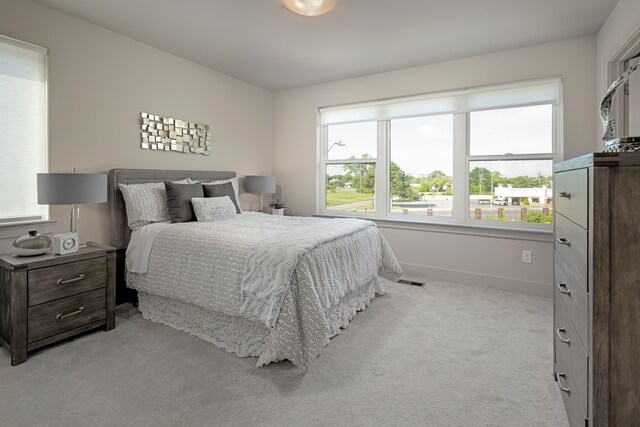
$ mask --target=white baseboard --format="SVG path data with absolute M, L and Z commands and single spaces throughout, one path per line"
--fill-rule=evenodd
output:
M 551 298 L 553 295 L 553 287 L 551 283 L 547 283 L 528 281 L 519 279 L 496 276 L 443 268 L 405 263 L 400 263 L 403 270 L 403 278 L 408 280 L 421 281 L 425 279 L 442 280 L 465 284 L 516 292 Z

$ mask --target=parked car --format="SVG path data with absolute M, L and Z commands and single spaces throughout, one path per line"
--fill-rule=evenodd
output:
M 477 200 L 478 204 L 483 205 L 489 205 L 491 204 L 491 200 L 489 199 L 479 199 Z
M 508 199 L 506 198 L 502 198 L 496 197 L 492 202 L 493 205 L 497 205 L 506 206 L 508 205 Z

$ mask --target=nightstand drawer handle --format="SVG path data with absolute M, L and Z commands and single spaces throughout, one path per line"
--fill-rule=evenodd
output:
M 570 343 L 570 339 L 563 338 L 563 336 L 566 332 L 566 329 L 564 328 L 557 328 L 556 331 L 556 333 L 561 342 L 569 344 Z
M 58 314 L 56 315 L 56 319 L 58 320 L 73 316 L 77 315 L 83 312 L 84 308 L 84 305 L 77 310 L 76 311 L 65 314 Z
M 560 379 L 561 378 L 566 378 L 566 374 L 562 373 L 556 373 L 556 381 L 557 381 L 560 388 L 563 392 L 570 393 L 570 389 L 567 387 L 563 387 L 561 382 Z
M 86 275 L 82 274 L 78 276 L 73 278 L 65 279 L 58 279 L 57 281 L 57 285 L 65 284 L 74 282 L 79 281 L 85 278 L 85 276 Z
M 558 291 L 564 294 L 569 295 L 571 294 L 571 290 L 569 289 L 568 288 L 565 282 L 561 282 L 557 283 L 557 285 Z
M 570 199 L 571 197 L 571 193 L 566 192 L 562 191 L 564 192 L 560 192 L 559 195 L 560 197 Z
M 565 237 L 562 237 L 557 239 L 557 242 L 560 244 L 568 246 L 571 246 L 571 242 Z

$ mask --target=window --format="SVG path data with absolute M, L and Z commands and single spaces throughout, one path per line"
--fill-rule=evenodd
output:
M 381 218 L 399 218 L 413 220 L 503 226 L 549 227 L 552 220 L 553 203 L 552 188 L 552 164 L 560 158 L 561 79 L 541 80 L 346 106 L 320 109 L 320 144 L 318 212 L 324 214 Z
M 330 211 L 345 212 L 376 212 L 375 202 L 377 148 L 377 122 L 372 121 L 349 124 L 340 124 L 327 128 L 327 135 L 326 190 L 326 209 Z M 348 145 L 341 141 L 349 141 Z
M 47 72 L 46 68 L 47 54 L 46 49 L 0 36 L 0 130 L 0 206 L 0 224 L 8 222 L 47 219 L 49 208 L 37 204 L 37 173 L 47 171 Z

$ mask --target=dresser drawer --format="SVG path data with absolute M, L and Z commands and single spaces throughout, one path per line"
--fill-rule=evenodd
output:
M 554 175 L 554 198 L 555 210 L 586 229 L 588 228 L 588 169 L 578 169 L 564 172 L 559 172 Z
M 572 379 L 573 386 L 572 391 L 578 396 L 582 408 L 587 412 L 588 408 L 587 404 L 588 400 L 588 357 L 586 352 L 569 317 L 556 292 L 554 316 L 555 316 L 554 323 L 555 347 L 557 353 L 563 353 L 568 367 L 573 374 Z
M 100 288 L 106 287 L 106 259 L 103 257 L 80 261 L 49 267 L 32 270 L 28 272 L 28 305 L 33 306 L 77 294 Z
M 556 348 L 556 379 L 558 387 L 561 388 L 561 394 L 571 427 L 585 427 L 587 417 L 586 412 L 581 405 L 579 397 L 575 392 L 575 385 L 573 376 L 571 372 L 565 355 L 561 350 Z
M 554 245 L 556 250 L 560 255 L 569 269 L 569 272 L 576 278 L 578 282 L 585 290 L 589 291 L 588 286 L 588 231 L 569 220 L 562 215 L 557 213 L 555 216 L 555 240 Z
M 570 273 L 568 268 L 557 252 L 554 252 L 554 271 L 556 298 L 560 299 L 570 319 L 573 324 L 584 347 L 589 349 L 588 316 L 588 295 L 586 291 L 583 287 L 578 285 L 575 279 Z
M 62 299 L 28 308 L 28 344 L 104 318 L 106 317 L 106 292 L 103 288 L 72 296 Z

